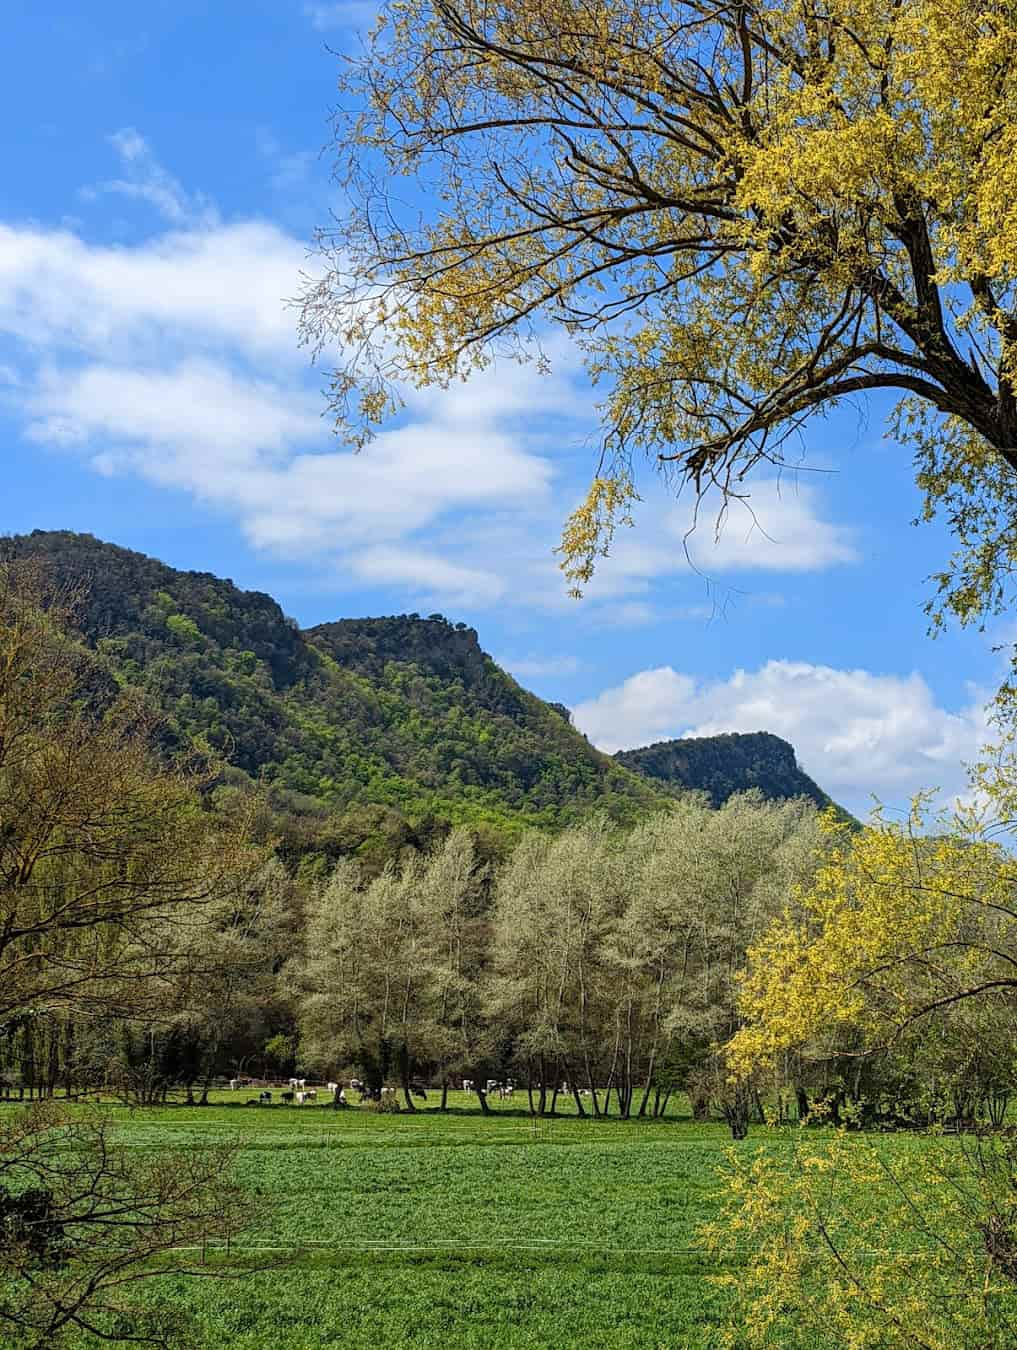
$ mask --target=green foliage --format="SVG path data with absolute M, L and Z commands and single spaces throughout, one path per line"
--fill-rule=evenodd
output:
M 78 618 L 81 630 L 119 686 L 135 685 L 166 717 L 162 738 L 167 749 L 198 743 L 221 755 L 248 777 L 269 783 L 278 816 L 303 818 L 304 827 L 286 822 L 282 830 L 304 835 L 297 852 L 307 851 L 309 836 L 330 836 L 331 859 L 353 851 L 376 870 L 405 847 L 418 847 L 417 822 L 427 835 L 441 821 L 514 836 L 525 826 L 554 830 L 601 809 L 620 822 L 634 823 L 660 803 L 660 790 L 594 749 L 562 713 L 522 689 L 481 650 L 475 631 L 437 615 L 347 620 L 300 632 L 272 599 L 204 573 L 177 571 L 150 558 L 76 533 L 38 531 L 8 542 L 13 553 L 43 557 L 60 582 L 86 587 Z
M 735 794 L 756 788 L 767 799 L 775 800 L 805 797 L 821 808 L 831 805 L 830 797 L 798 766 L 793 746 L 775 735 L 761 731 L 753 733 L 728 733 L 709 737 L 687 738 L 658 742 L 643 748 L 620 752 L 614 757 L 622 764 L 665 784 L 689 790 L 705 791 L 714 806 L 720 806 Z
M 266 1209 L 233 1251 L 258 1242 L 300 1249 L 282 1253 L 251 1251 L 252 1266 L 282 1254 L 287 1260 L 279 1269 L 255 1269 L 242 1283 L 164 1279 L 145 1292 L 168 1308 L 188 1307 L 199 1320 L 208 1344 L 230 1350 L 301 1350 L 317 1344 L 347 1347 L 422 1346 L 434 1350 L 538 1350 L 574 1346 L 614 1350 L 651 1346 L 707 1347 L 719 1329 L 729 1299 L 711 1280 L 724 1265 L 698 1251 L 697 1224 L 717 1209 L 715 1169 L 724 1149 L 724 1130 L 676 1120 L 627 1125 L 568 1119 L 533 1127 L 517 1113 L 493 1103 L 491 1119 L 483 1120 L 466 1094 L 452 1093 L 450 1114 L 387 1115 L 354 1106 L 338 1116 L 326 1106 L 252 1108 L 211 1106 L 205 1110 L 123 1113 L 123 1139 L 143 1152 L 186 1142 L 193 1148 L 241 1133 L 244 1143 L 236 1162 L 236 1178 Z

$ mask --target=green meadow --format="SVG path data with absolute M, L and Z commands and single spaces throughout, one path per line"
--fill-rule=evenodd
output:
M 117 1138 L 132 1148 L 185 1148 L 239 1138 L 238 1176 L 258 1199 L 258 1219 L 239 1244 L 254 1269 L 239 1280 L 166 1277 L 144 1284 L 145 1298 L 171 1301 L 196 1322 L 202 1346 L 264 1347 L 415 1345 L 424 1347 L 707 1346 L 716 1343 L 728 1296 L 713 1280 L 722 1267 L 702 1253 L 696 1229 L 716 1210 L 717 1167 L 730 1143 L 725 1127 L 678 1119 L 659 1121 L 583 1120 L 570 1116 L 533 1121 L 516 1106 L 497 1104 L 485 1119 L 465 1095 L 453 1094 L 450 1112 L 388 1115 L 352 1107 L 339 1113 L 327 1106 L 245 1107 L 223 1097 L 205 1109 L 169 1108 L 122 1113 Z M 211 1273 L 220 1257 L 211 1249 L 205 1254 Z

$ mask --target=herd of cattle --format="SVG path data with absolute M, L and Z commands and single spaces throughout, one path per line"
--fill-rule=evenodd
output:
M 290 1077 L 287 1089 L 278 1091 L 278 1099 L 285 1105 L 295 1104 L 300 1105 L 317 1100 L 318 1088 L 308 1087 L 306 1078 Z M 514 1083 L 511 1079 L 504 1081 L 488 1079 L 484 1090 L 486 1096 L 496 1095 L 503 1100 L 510 1098 L 514 1095 Z M 341 1082 L 329 1081 L 322 1090 L 332 1094 L 333 1104 L 347 1105 L 345 1086 Z M 271 1105 L 273 1098 L 273 1089 L 262 1089 L 257 1098 L 249 1098 L 245 1105 Z M 229 1089 L 234 1091 L 255 1086 L 251 1079 L 234 1078 L 229 1081 Z M 354 1078 L 349 1081 L 350 1090 L 359 1092 L 361 1101 L 370 1095 L 361 1080 Z M 469 1079 L 462 1079 L 462 1090 L 466 1092 L 480 1091 L 478 1083 Z M 414 1095 L 426 1098 L 426 1090 L 415 1085 L 412 1089 Z M 397 1089 L 387 1086 L 380 1089 L 382 1095 L 393 1095 Z M 568 1092 L 568 1086 L 563 1084 L 562 1092 Z

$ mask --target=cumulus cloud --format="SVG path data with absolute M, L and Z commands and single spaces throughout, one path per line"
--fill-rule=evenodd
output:
M 964 790 L 963 762 L 971 762 L 986 739 L 985 693 L 971 689 L 969 705 L 953 712 L 939 705 L 925 680 L 917 673 L 904 676 L 776 660 L 753 672 L 738 670 L 728 680 L 705 681 L 666 667 L 643 671 L 575 708 L 575 722 L 601 749 L 612 752 L 675 737 L 766 730 L 785 738 L 795 746 L 800 763 L 830 795 L 857 811 L 866 812 L 873 794 L 893 805 L 905 804 L 915 791 L 938 787 L 949 800 Z
M 570 505 L 567 469 L 595 425 L 592 396 L 573 347 L 562 338 L 549 340 L 550 376 L 524 364 L 493 367 L 447 389 L 405 390 L 406 413 L 357 456 L 329 433 L 318 384 L 298 343 L 290 297 L 299 293 L 306 246 L 274 223 L 224 220 L 159 163 L 142 134 L 127 128 L 112 138 L 123 173 L 103 187 L 155 206 L 168 225 L 138 244 L 113 246 L 87 241 L 77 229 L 0 223 L 0 338 L 10 338 L 11 373 L 3 397 L 24 415 L 27 434 L 40 443 L 85 456 L 99 473 L 132 475 L 185 491 L 233 516 L 254 545 L 296 558 L 317 550 L 338 561 L 346 576 L 459 605 L 514 605 L 576 613 L 551 548 Z M 851 560 L 854 548 L 844 530 L 826 520 L 813 487 L 784 492 L 764 481 L 752 499 L 758 522 L 737 504 L 718 542 L 696 557 L 707 570 L 805 570 Z M 627 626 L 648 623 L 660 612 L 648 593 L 654 580 L 687 567 L 682 544 L 690 516 L 660 491 L 633 536 L 625 536 L 595 581 L 581 618 Z M 266 132 L 265 154 L 279 152 Z M 695 538 L 710 543 L 706 526 Z

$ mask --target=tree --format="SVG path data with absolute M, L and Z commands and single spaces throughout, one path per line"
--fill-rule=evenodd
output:
M 407 1110 L 414 1110 L 411 1079 L 415 1069 L 436 1068 L 444 1084 L 448 1072 L 470 1063 L 480 1044 L 479 941 L 475 896 L 478 881 L 472 844 L 467 831 L 456 829 L 430 857 L 408 856 L 398 872 L 392 865 L 368 882 L 354 861 L 341 860 L 327 886 L 309 903 L 304 955 L 291 966 L 301 992 L 300 1019 L 302 1053 L 331 1073 L 351 1060 L 361 1070 L 367 1089 L 376 1096 L 392 1070 L 399 1076 Z
M 893 427 L 914 445 L 927 512 L 945 511 L 961 547 L 939 578 L 938 610 L 970 621 L 1005 602 L 1017 492 L 1017 217 L 1015 210 L 1017 23 L 1004 0 L 973 7 L 962 0 L 826 0 L 825 4 L 630 0 L 498 0 L 403 0 L 386 6 L 361 55 L 344 58 L 341 111 L 335 115 L 336 173 L 351 203 L 318 238 L 325 272 L 303 295 L 303 333 L 318 350 L 338 339 L 345 353 L 330 396 L 340 423 L 361 440 L 398 405 L 403 385 L 447 384 L 503 354 L 543 363 L 546 330 L 563 329 L 583 348 L 591 375 L 604 387 L 602 460 L 585 502 L 565 525 L 563 567 L 581 586 L 635 497 L 633 458 L 645 452 L 698 493 L 742 494 L 752 469 L 784 464 L 784 445 L 813 417 L 852 397 L 886 390 L 904 399 Z
M 735 1164 L 727 1188 L 727 1214 L 716 1235 L 736 1233 L 751 1255 L 736 1279 L 742 1295 L 739 1313 L 749 1344 L 781 1344 L 788 1316 L 811 1318 L 832 1343 L 865 1346 L 1003 1346 L 1012 1343 L 1017 1274 L 1013 1193 L 1017 1151 L 1002 1125 L 1015 1080 L 1014 1038 L 1017 1031 L 1017 912 L 1013 853 L 999 839 L 1013 830 L 1015 765 L 1012 743 L 974 781 L 988 801 L 959 810 L 953 819 L 930 823 L 921 798 L 906 822 L 879 819 L 856 835 L 828 820 L 832 844 L 812 884 L 804 886 L 752 948 L 739 1002 L 744 1022 L 727 1047 L 728 1070 L 738 1077 L 763 1067 L 779 1070 L 788 1057 L 838 1067 L 853 1080 L 852 1094 L 835 1087 L 834 1100 L 854 1096 L 844 1126 L 873 1119 L 923 1125 L 951 1122 L 975 1139 L 967 1149 L 950 1140 L 923 1141 L 922 1149 L 884 1149 L 841 1132 L 830 1141 L 796 1144 L 789 1156 L 758 1156 Z
M 13 1032 L 31 1060 L 47 1035 L 51 1051 L 67 1029 L 105 1027 L 127 1014 L 154 1013 L 169 981 L 191 967 L 195 932 L 215 906 L 235 902 L 254 861 L 240 834 L 223 828 L 205 808 L 196 790 L 202 780 L 186 768 L 160 766 L 149 740 L 153 723 L 70 635 L 71 597 L 51 588 L 37 564 L 0 562 L 0 1034 Z M 220 1149 L 144 1159 L 114 1145 L 103 1119 L 62 1114 L 51 1103 L 7 1114 L 0 1126 L 0 1323 L 19 1345 L 56 1345 L 77 1329 L 108 1339 L 180 1345 L 179 1327 L 165 1328 L 126 1301 L 133 1284 L 162 1270 L 187 1270 L 195 1263 L 176 1249 L 204 1236 L 232 1235 L 246 1211 L 228 1174 L 231 1153 Z
M 189 922 L 199 924 L 210 903 L 232 894 L 249 864 L 241 826 L 228 830 L 203 808 L 197 790 L 208 777 L 202 767 L 159 765 L 152 744 L 154 721 L 145 708 L 123 694 L 69 632 L 75 597 L 52 591 L 36 564 L 0 564 L 0 868 L 0 1022 L 27 1014 L 127 1010 L 160 1003 L 159 981 L 184 946 L 179 935 Z
M 483 949 L 484 923 L 482 915 L 487 869 L 479 865 L 471 834 L 460 827 L 452 832 L 416 872 L 414 904 L 422 936 L 420 956 L 427 984 L 426 1011 L 420 1049 L 442 1080 L 442 1108 L 446 1105 L 449 1074 L 469 1072 L 481 1054 L 485 1030 L 482 1014 L 481 970 Z
M 488 1016 L 498 1038 L 506 1044 L 525 1075 L 531 1110 L 544 1115 L 550 1095 L 553 1112 L 563 1076 L 573 1091 L 580 1115 L 585 1113 L 577 1091 L 580 1080 L 587 1084 L 594 1112 L 601 1113 L 596 1086 L 604 1084 L 604 1050 L 615 1031 L 614 1066 L 608 1072 L 608 1097 L 615 1081 L 624 1028 L 611 1019 L 617 991 L 606 989 L 603 956 L 604 939 L 621 907 L 625 884 L 616 843 L 605 819 L 599 819 L 551 839 L 531 835 L 520 842 L 498 879 L 492 923 Z
M 22 1111 L 6 1114 L 0 1124 L 0 1269 L 3 1279 L 0 1321 L 16 1345 L 39 1348 L 57 1345 L 76 1332 L 93 1333 L 99 1340 L 178 1347 L 189 1343 L 187 1316 L 178 1308 L 140 1307 L 131 1300 L 138 1282 L 155 1274 L 210 1274 L 198 1257 L 206 1242 L 233 1238 L 250 1218 L 251 1204 L 229 1175 L 235 1147 L 153 1151 L 140 1158 L 137 1151 L 116 1143 L 108 1118 L 83 1107 L 72 1118 L 51 1102 Z
M 989 1010 L 993 1020 L 1012 1027 L 1017 1001 L 1017 910 L 1012 857 L 971 811 L 960 813 L 949 832 L 929 836 L 921 799 L 906 822 L 879 819 L 852 837 L 845 826 L 830 824 L 834 844 L 814 881 L 753 946 L 739 999 L 743 1025 L 728 1045 L 729 1063 L 740 1071 L 807 1047 L 824 1036 L 853 1041 L 856 1056 L 871 1056 L 894 1046 L 927 1022 L 945 1018 L 963 1038 L 969 1030 L 955 1019 L 967 1008 Z M 818 1057 L 830 1054 L 828 1043 L 815 1052 Z

